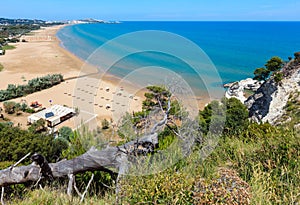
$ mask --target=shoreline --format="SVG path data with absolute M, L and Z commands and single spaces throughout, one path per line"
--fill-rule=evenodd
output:
M 214 100 L 221 100 L 218 98 L 213 97 L 215 96 L 210 95 L 204 91 L 203 93 L 199 94 L 200 93 L 196 94 L 196 93 L 188 99 L 183 98 L 185 99 L 183 100 L 189 100 L 187 101 L 191 102 L 195 100 L 198 101 L 195 103 L 197 103 L 199 110 L 203 110 L 205 106 L 209 103 Z M 114 74 L 108 73 L 106 73 L 103 79 L 105 79 L 104 80 L 108 78 L 108 79 L 112 78 L 117 81 L 120 81 L 121 79 L 120 77 Z M 76 57 L 84 62 L 86 61 L 79 56 L 78 56 L 70 50 L 63 46 L 63 43 L 60 43 L 60 47 L 64 49 Z M 136 87 L 136 86 L 140 87 L 142 86 L 137 83 L 133 82 L 126 82 L 132 86 Z M 88 66 L 95 67 L 97 66 L 88 64 Z M 144 92 L 148 91 L 144 88 L 144 89 L 143 93 Z M 66 25 L 69 26 L 73 26 L 71 25 Z M 60 41 L 62 41 L 61 40 L 57 37 Z M 198 89 L 197 87 L 196 91 Z M 143 97 L 143 96 L 144 95 L 140 96 Z M 225 91 L 224 94 L 225 96 Z M 204 94 L 205 93 L 207 94 Z
M 8 51 L 6 55 L 0 57 L 0 62 L 4 65 L 4 69 L 0 74 L 0 79 L 7 79 L 7 81 L 0 81 L 0 89 L 6 89 L 8 84 L 25 84 L 31 79 L 49 74 L 61 73 L 65 79 L 75 77 L 71 80 L 68 80 L 54 87 L 13 100 L 16 102 L 25 101 L 29 104 L 34 101 L 37 101 L 47 108 L 51 106 L 50 100 L 55 104 L 65 105 L 71 107 L 79 106 L 85 108 L 87 113 L 96 114 L 97 125 L 101 127 L 101 120 L 107 119 L 117 123 L 120 117 L 125 114 L 125 111 L 130 112 L 141 110 L 145 92 L 145 88 L 141 88 L 133 82 L 123 82 L 122 79 L 111 74 L 90 76 L 78 78 L 79 75 L 96 73 L 98 71 L 96 67 L 88 64 L 82 59 L 64 47 L 61 41 L 56 35 L 59 30 L 64 27 L 70 25 L 58 25 L 60 26 L 43 27 L 39 30 L 34 31 L 29 35 L 21 36 L 28 42 L 21 42 L 14 44 L 16 49 Z M 205 105 L 213 100 L 206 96 L 195 96 L 199 109 L 203 109 Z M 20 117 L 8 116 L 13 121 L 21 124 L 25 127 L 24 123 L 28 120 L 26 115 Z M 74 118 L 61 125 L 65 126 L 76 127 Z M 112 109 L 104 109 L 107 104 L 112 105 Z M 110 92 L 104 92 L 106 87 L 110 87 Z M 87 93 L 78 92 L 77 89 L 83 90 Z M 122 98 L 118 96 L 121 90 Z M 94 97 L 85 93 L 89 94 L 93 93 Z M 85 83 L 87 79 L 90 83 Z M 0 102 L 2 108 L 4 104 Z M 84 67 L 84 73 L 81 72 Z
M 27 42 L 21 42 L 14 44 L 16 49 L 8 51 L 5 56 L 0 56 L 0 62 L 4 65 L 4 70 L 0 72 L 0 78 L 8 80 L 0 81 L 0 89 L 6 89 L 8 84 L 25 84 L 31 79 L 49 74 L 60 73 L 66 78 L 79 76 L 82 66 L 86 64 L 83 60 L 76 56 L 68 50 L 61 46 L 61 42 L 56 36 L 57 31 L 64 26 L 57 26 L 42 28 L 40 30 L 34 31 L 27 36 L 21 37 L 27 40 Z M 44 90 L 19 98 L 11 100 L 16 102 L 25 101 L 29 104 L 34 101 L 37 101 L 45 107 L 49 107 L 53 104 L 59 104 L 73 107 L 76 101 L 71 97 L 76 95 L 76 86 L 78 78 L 65 81 L 60 84 L 48 89 Z M 105 119 L 109 120 L 118 121 L 116 114 L 112 112 L 112 109 L 105 109 L 105 105 L 102 98 L 111 101 L 115 100 L 114 94 L 119 88 L 117 83 L 110 78 L 101 79 L 101 87 L 110 87 L 110 92 L 106 92 L 102 89 L 97 90 L 98 96 L 94 96 L 94 99 L 90 99 L 94 105 L 100 105 L 93 107 L 93 113 L 97 115 L 97 125 L 101 127 L 101 120 Z M 131 102 L 122 102 L 127 103 L 125 107 L 129 110 L 140 110 L 142 105 L 142 92 L 138 93 L 134 93 L 135 97 Z M 16 124 L 20 124 L 25 129 L 28 115 L 24 114 L 21 116 L 9 115 L 5 114 L 8 118 Z M 134 85 L 123 85 L 124 96 L 128 96 Z M 62 126 L 69 126 L 75 128 L 74 118 L 62 124 Z M 88 81 L 95 79 L 92 75 L 91 78 L 85 77 Z M 92 88 L 84 88 L 89 92 Z M 3 107 L 3 102 L 0 102 L 0 107 Z M 91 70 L 94 69 L 91 65 Z M 90 98 L 90 96 L 85 97 Z

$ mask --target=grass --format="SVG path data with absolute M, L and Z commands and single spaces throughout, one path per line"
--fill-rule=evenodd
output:
M 11 50 L 16 48 L 16 46 L 10 45 L 6 45 L 1 48 L 4 50 Z
M 113 194 L 102 196 L 89 196 L 87 195 L 82 203 L 80 203 L 81 198 L 77 196 L 69 197 L 61 187 L 61 189 L 57 189 L 46 187 L 47 188 L 35 190 L 28 193 L 24 199 L 17 199 L 15 200 L 11 203 L 9 204 L 16 205 L 49 205 L 53 204 L 58 205 L 71 204 L 78 205 L 76 204 L 87 205 L 94 204 L 101 205 L 114 204 L 115 198 Z
M 0 73 L 4 68 L 4 67 L 0 62 Z
M 200 155 L 201 146 L 196 146 L 189 156 L 182 158 L 181 151 L 176 144 L 179 140 L 170 138 L 166 134 L 160 142 L 160 149 L 167 148 L 173 148 L 173 154 L 162 157 L 165 161 L 170 162 L 176 159 L 181 159 L 168 167 L 160 162 L 162 150 L 157 150 L 157 155 L 140 157 L 135 161 L 137 166 L 129 166 L 132 175 L 135 171 L 156 170 L 161 167 L 160 172 L 144 176 L 125 175 L 120 178 L 118 201 L 116 203 L 115 186 L 115 178 L 95 173 L 95 178 L 83 204 L 193 204 L 197 205 L 212 204 L 289 204 L 298 204 L 300 200 L 300 149 L 300 135 L 289 127 L 274 127 L 267 123 L 263 124 L 250 123 L 240 134 L 227 134 L 221 137 L 217 146 L 204 161 Z M 21 196 L 21 199 L 14 199 L 11 204 L 79 204 L 80 198 L 75 194 L 72 198 L 66 195 L 67 181 L 62 185 L 53 185 L 39 190 L 29 191 Z M 102 144 L 96 140 L 94 135 L 86 130 L 76 133 L 70 142 L 70 148 L 64 152 L 64 158 L 73 158 L 85 152 L 83 148 L 90 145 L 81 142 L 88 142 L 94 144 Z M 87 173 L 80 175 L 76 175 L 76 183 L 82 191 L 84 189 L 91 173 Z M 298 104 L 299 92 L 289 97 L 292 103 L 286 106 L 295 112 L 294 107 Z M 105 190 L 101 183 L 108 184 L 109 188 Z M 2 165 L 6 166 L 11 162 L 6 162 Z
M 247 98 L 253 95 L 255 92 L 251 90 L 245 89 L 244 90 L 244 94 L 246 98 Z
M 256 125 L 258 124 L 250 124 L 246 130 L 238 135 L 228 135 L 221 138 L 218 145 L 211 155 L 203 161 L 199 155 L 199 150 L 195 149 L 191 155 L 181 160 L 174 165 L 163 171 L 158 173 L 144 176 L 123 176 L 121 179 L 121 186 L 118 204 L 153 204 L 270 204 L 296 204 L 300 202 L 300 159 L 300 136 L 296 134 L 291 130 L 272 126 L 268 124 Z M 29 191 L 21 200 L 15 200 L 10 204 L 79 204 L 80 198 L 74 194 L 74 198 L 66 195 L 66 184 L 57 188 L 47 187 L 42 190 Z M 83 204 L 116 204 L 116 196 L 113 189 L 96 194 L 98 193 L 92 187 Z M 225 171 L 225 176 L 218 174 L 220 169 Z M 104 181 L 99 178 L 95 183 L 96 184 Z M 237 200 L 243 200 L 244 203 L 238 203 Z M 147 166 L 147 163 L 143 163 L 141 167 Z M 143 162 L 147 161 L 147 156 Z M 76 180 L 79 180 L 79 175 Z

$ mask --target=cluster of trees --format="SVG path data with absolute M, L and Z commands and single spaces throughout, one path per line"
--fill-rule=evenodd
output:
M 0 24 L 2 24 L 0 27 L 0 46 L 5 45 L 10 42 L 12 43 L 19 42 L 19 37 L 34 30 L 38 30 L 42 27 L 55 25 L 59 25 L 64 24 L 59 22 L 47 23 L 44 21 L 40 20 L 20 19 L 10 19 L 0 18 Z
M 248 126 L 249 122 L 248 117 L 249 117 L 249 113 L 245 105 L 241 103 L 241 101 L 235 98 L 226 99 L 228 98 L 223 98 L 220 102 L 215 100 L 210 103 L 201 111 L 200 110 L 198 115 L 199 119 L 200 130 L 203 134 L 207 134 L 209 130 L 210 131 L 215 131 L 209 129 L 214 129 L 219 124 L 223 130 L 223 134 L 236 134 L 242 132 Z
M 35 78 L 31 80 L 29 80 L 27 85 L 19 85 L 9 84 L 6 90 L 0 90 L 0 102 L 23 96 L 45 89 L 49 88 L 62 82 L 64 77 L 60 74 L 52 74 L 54 75 L 49 75 L 42 77 Z
M 12 36 L 21 35 L 29 32 L 33 30 L 37 30 L 41 28 L 40 27 L 39 25 L 9 25 L 5 26 L 1 26 L 2 30 L 1 28 L 0 34 L 0 38 L 6 38 L 10 36 Z
M 8 125 L 4 124 L 0 124 L 0 162 L 8 161 L 15 162 L 22 158 L 25 155 L 30 152 L 32 154 L 36 152 L 43 154 L 47 159 L 49 161 L 56 161 L 61 155 L 62 151 L 66 149 L 68 145 L 65 141 L 58 139 L 54 139 L 52 135 L 48 135 L 35 132 L 31 132 L 30 130 L 23 130 L 17 127 L 12 127 Z M 0 168 L 6 168 L 5 166 Z
M 259 80 L 260 81 L 265 80 L 269 77 L 271 73 L 275 73 L 276 76 L 278 70 L 279 71 L 282 67 L 284 64 L 283 60 L 279 57 L 275 56 L 276 57 L 272 57 L 270 60 L 269 59 L 265 65 L 265 67 L 257 68 L 254 72 L 255 77 L 254 78 L 255 80 Z
M 195 201 L 211 204 L 233 200 L 238 204 L 249 204 L 248 199 L 236 192 L 230 192 L 231 189 L 243 191 L 243 186 L 251 186 L 252 197 L 251 204 L 271 204 L 275 203 L 288 204 L 298 197 L 300 184 L 299 180 L 300 154 L 299 148 L 300 144 L 299 135 L 295 130 L 290 130 L 285 127 L 274 127 L 267 123 L 263 124 L 257 124 L 249 121 L 247 108 L 236 98 L 210 102 L 203 110 L 199 111 L 198 120 L 200 127 L 200 132 L 205 135 L 210 129 L 214 129 L 211 125 L 223 124 L 224 130 L 221 134 L 219 143 L 210 156 L 204 161 L 199 160 L 199 150 L 203 144 L 199 143 L 193 148 L 192 153 L 165 170 L 154 175 L 144 176 L 125 176 L 121 179 L 120 198 L 124 204 L 148 203 L 159 204 L 199 204 Z M 70 128 L 64 127 L 59 130 L 60 134 L 57 139 L 31 131 L 23 131 L 16 128 L 10 128 L 0 125 L 0 161 L 16 161 L 29 152 L 38 152 L 46 156 L 47 160 L 53 161 L 55 156 L 62 156 L 69 159 L 82 154 L 86 151 L 77 133 L 73 133 Z M 129 133 L 133 126 L 145 126 L 141 122 L 151 110 L 156 107 L 166 110 L 168 99 L 171 94 L 167 89 L 156 86 L 150 86 L 143 105 L 143 112 L 125 116 L 131 122 L 128 126 L 126 119 L 119 127 L 119 134 L 125 135 L 124 131 Z M 117 203 L 109 188 L 114 185 L 115 177 L 98 171 L 94 172 L 96 179 L 92 183 L 91 192 L 97 195 L 102 192 L 101 197 L 94 202 L 100 204 L 99 200 L 105 204 Z M 236 187 L 236 178 L 230 179 L 218 189 L 213 182 L 223 180 L 214 178 L 216 170 L 221 167 L 227 167 L 236 171 L 244 182 Z M 177 138 L 172 129 L 171 123 L 159 134 L 159 149 L 167 148 Z M 82 185 L 81 190 L 84 189 L 90 178 L 91 172 L 76 175 L 76 183 Z M 177 114 L 181 106 L 177 103 L 171 102 L 178 107 L 174 111 L 170 110 L 171 118 Z M 203 185 L 212 185 L 202 193 L 195 185 Z M 59 193 L 60 199 L 69 202 L 67 196 Z M 35 200 L 41 202 L 46 199 L 39 195 Z M 56 203 L 58 199 L 53 196 L 50 203 Z M 248 203 L 242 203 L 238 201 L 247 199 Z M 34 200 L 27 197 L 21 200 Z M 232 180 L 233 187 L 228 187 Z M 151 161 L 151 156 L 145 156 Z M 201 192 L 197 198 L 193 197 Z M 179 128 L 181 123 L 176 124 Z M 86 203 L 90 202 L 89 198 Z
M 25 102 L 19 103 L 18 103 L 11 101 L 7 101 L 3 103 L 4 111 L 9 114 L 15 114 L 13 113 L 19 114 L 20 111 L 24 112 L 33 113 L 34 111 L 33 109 L 29 108 L 27 104 Z
M 30 32 L 33 30 L 41 29 L 39 25 L 35 25 L 29 24 L 27 25 L 8 25 L 0 26 L 0 47 L 1 45 L 5 45 L 8 43 L 14 43 L 19 42 L 19 41 L 18 37 L 25 34 Z M 10 38 L 8 38 L 12 36 L 14 37 Z

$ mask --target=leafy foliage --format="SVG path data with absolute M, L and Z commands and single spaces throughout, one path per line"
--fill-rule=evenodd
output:
M 214 129 L 220 129 L 220 126 L 223 126 L 224 130 L 224 133 L 238 133 L 242 131 L 248 124 L 248 111 L 246 107 L 239 100 L 235 98 L 231 98 L 229 99 L 223 98 L 221 102 L 213 101 L 206 106 L 203 111 L 199 111 L 199 119 L 200 131 L 206 135 L 209 131 L 214 132 Z M 226 116 L 226 120 L 222 119 Z M 225 122 L 224 126 L 222 124 Z
M 248 121 L 248 112 L 245 106 L 235 98 L 212 102 L 205 107 L 203 111 L 199 111 L 199 122 L 201 126 L 200 131 L 205 133 L 221 124 L 225 117 L 224 131 L 218 145 L 206 159 L 202 160 L 199 153 L 201 146 L 196 146 L 190 155 L 180 160 L 172 166 L 159 173 L 145 176 L 123 176 L 120 183 L 121 190 L 118 196 L 122 204 L 251 204 L 299 204 L 300 182 L 299 178 L 300 172 L 300 153 L 299 149 L 300 143 L 300 136 L 293 127 L 276 127 L 267 123 L 257 124 Z M 103 184 L 114 188 L 115 177 L 101 172 L 95 172 L 95 179 L 90 193 L 94 196 L 88 196 L 85 202 L 109 204 L 116 203 L 111 200 L 114 195 Z M 48 190 L 40 195 L 39 191 L 30 192 L 36 196 L 25 197 L 29 204 L 46 202 L 50 204 L 61 203 L 71 203 L 66 196 L 56 191 L 52 193 Z M 69 139 L 69 146 L 63 153 L 63 157 L 70 159 L 82 154 L 86 151 L 84 143 L 91 138 L 88 134 L 84 141 L 76 131 Z M 0 145 L 4 147 L 13 147 L 8 143 L 16 143 L 24 141 L 13 128 L 8 129 L 4 125 L 0 125 Z M 152 93 L 147 94 L 147 102 L 144 110 L 136 115 L 144 116 L 152 106 L 160 106 L 157 99 L 167 99 L 169 94 L 161 89 L 152 87 Z M 127 140 L 136 135 L 134 127 L 136 122 L 134 117 L 128 113 L 121 123 L 118 134 Z M 171 124 L 159 133 L 159 147 L 156 151 L 158 152 L 172 145 L 174 141 L 178 140 L 172 131 Z M 286 109 L 294 113 L 296 118 L 299 119 L 295 110 L 298 106 L 299 94 L 291 96 Z M 83 190 L 92 173 L 76 174 L 76 184 Z M 46 141 L 44 135 L 36 134 L 20 130 L 36 138 L 25 136 L 32 142 L 42 135 L 43 142 L 39 142 L 39 146 L 35 145 L 34 148 L 43 150 Z M 0 159 L 4 164 L 19 158 L 18 156 Z M 145 156 L 145 161 L 150 160 L 154 161 L 152 156 Z M 0 155 L 9 153 L 7 150 L 3 151 L 1 146 Z M 1 136 L 11 137 L 4 141 Z M 110 195 L 108 199 L 103 200 L 103 196 Z M 15 149 L 24 145 L 17 144 Z M 1 130 L 6 130 L 3 135 Z M 61 144 L 67 140 L 61 140 Z M 223 170 L 217 173 L 216 170 Z M 148 166 L 147 162 L 144 166 Z M 53 195 L 61 198 L 53 197 Z M 99 196 L 98 200 L 95 196 Z M 12 138 L 17 138 L 17 141 Z
M 27 85 L 18 85 L 18 86 L 11 84 L 9 84 L 6 90 L 0 90 L 0 102 L 8 100 L 19 97 L 25 96 L 25 95 L 45 89 L 49 88 L 62 82 L 64 77 L 60 74 L 54 74 L 52 75 L 48 75 L 43 77 L 39 77 L 31 80 L 29 80 Z
M 254 72 L 254 79 L 257 80 L 262 81 L 260 80 L 265 80 L 269 77 L 272 72 L 276 74 L 282 67 L 284 63 L 282 59 L 279 57 L 275 56 L 270 59 L 269 59 L 265 65 L 265 68 L 261 67 L 262 68 L 257 68 Z M 279 81 L 275 81 L 277 82 L 281 81 L 277 78 Z
M 192 190 L 193 179 L 186 173 L 180 172 L 176 172 L 172 168 L 154 175 L 136 177 L 138 176 L 128 176 L 122 181 L 121 185 L 122 189 L 121 192 L 122 200 L 122 204 L 136 204 L 140 203 L 147 204 L 192 204 L 193 201 L 191 189 Z
M 28 129 L 28 131 L 33 132 L 31 133 L 36 133 L 45 131 L 46 127 L 45 126 L 46 122 L 45 120 L 41 118 L 42 119 L 40 119 L 33 123 L 31 125 Z
M 270 71 L 265 68 L 257 68 L 254 72 L 255 78 L 254 76 L 254 80 L 256 80 L 260 81 L 265 80 L 269 77 L 270 73 Z
M 283 61 L 280 57 L 276 56 L 272 57 L 270 60 L 269 59 L 265 65 L 266 69 L 271 72 L 277 71 L 281 69 L 283 65 L 284 62 Z
M 71 128 L 66 126 L 64 126 L 60 128 L 59 131 L 59 137 L 60 137 L 68 141 L 70 141 L 71 138 L 73 138 L 74 134 Z
M 280 83 L 281 82 L 283 78 L 283 74 L 280 72 L 276 72 L 274 75 L 274 79 L 276 83 Z
M 29 152 L 33 153 L 37 152 L 43 155 L 50 161 L 54 161 L 60 157 L 62 150 L 67 149 L 67 144 L 56 140 L 51 135 L 39 134 L 23 130 L 17 127 L 13 127 L 6 125 L 0 124 L 0 161 L 17 161 Z

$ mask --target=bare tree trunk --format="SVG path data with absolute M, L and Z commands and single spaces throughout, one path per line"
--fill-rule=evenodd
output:
M 4 187 L 10 185 L 23 183 L 31 181 L 35 182 L 39 181 L 42 177 L 51 180 L 57 178 L 69 176 L 68 194 L 70 195 L 72 191 L 72 185 L 74 181 L 72 175 L 89 171 L 104 171 L 110 173 L 119 173 L 116 186 L 116 191 L 118 194 L 119 190 L 118 181 L 119 177 L 127 171 L 128 159 L 130 155 L 146 154 L 154 151 L 154 149 L 158 144 L 158 136 L 157 132 L 158 128 L 167 124 L 168 116 L 171 106 L 171 100 L 169 97 L 168 102 L 168 106 L 166 111 L 164 111 L 159 100 L 161 110 L 164 114 L 163 119 L 155 124 L 151 130 L 150 134 L 146 135 L 140 139 L 132 141 L 120 146 L 112 147 L 108 147 L 102 150 L 98 150 L 92 147 L 92 148 L 82 155 L 70 160 L 63 160 L 56 163 L 48 163 L 46 159 L 42 155 L 36 154 L 32 155 L 31 158 L 35 163 L 27 166 L 22 166 L 16 167 L 17 164 L 30 155 L 28 154 L 24 157 L 16 164 L 6 169 L 0 171 L 0 187 Z
M 132 141 L 125 144 L 121 146 L 115 147 L 109 147 L 102 150 L 98 150 L 94 148 L 92 148 L 88 151 L 82 155 L 70 160 L 63 160 L 56 163 L 49 163 L 51 173 L 49 174 L 54 178 L 64 177 L 73 174 L 82 173 L 88 171 L 96 171 L 94 170 L 104 171 L 110 173 L 117 173 L 121 167 L 127 159 L 130 154 L 135 154 L 140 143 L 146 142 L 151 143 L 155 146 L 158 144 L 157 133 L 156 133 L 145 136 L 137 141 Z M 30 181 L 38 181 L 43 171 L 41 167 L 34 164 L 32 164 L 27 166 L 11 167 L 0 171 L 0 187 L 16 184 L 24 183 Z

